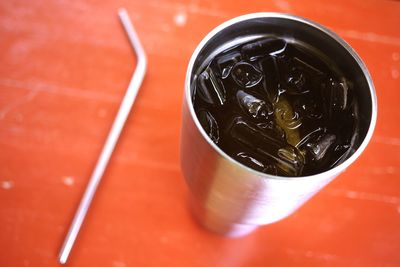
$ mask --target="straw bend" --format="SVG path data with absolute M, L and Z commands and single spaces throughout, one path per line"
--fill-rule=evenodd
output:
M 80 229 L 92 200 L 106 168 L 124 125 L 134 102 L 145 75 L 147 64 L 146 56 L 144 50 L 134 29 L 127 12 L 125 9 L 121 8 L 118 13 L 121 22 L 128 36 L 130 42 L 136 54 L 137 60 L 137 65 L 118 112 L 97 162 L 85 191 L 70 227 L 62 247 L 59 254 L 59 262 L 62 264 L 66 263 L 69 255 Z

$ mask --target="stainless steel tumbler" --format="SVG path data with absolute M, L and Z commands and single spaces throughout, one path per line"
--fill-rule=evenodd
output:
M 181 137 L 181 168 L 190 191 L 190 200 L 193 213 L 197 220 L 206 228 L 214 232 L 228 236 L 239 236 L 247 234 L 259 226 L 279 221 L 292 213 L 356 160 L 366 147 L 371 138 L 376 123 L 377 111 L 376 97 L 373 83 L 366 67 L 360 58 L 350 46 L 337 35 L 319 24 L 296 16 L 276 13 L 256 13 L 238 17 L 224 23 L 213 30 L 204 38 L 195 50 L 190 60 L 186 74 Z M 272 35 L 314 46 L 326 55 L 330 57 L 354 84 L 355 97 L 357 97 L 359 106 L 359 123 L 358 140 L 351 155 L 339 165 L 329 170 L 315 175 L 300 177 L 283 177 L 270 175 L 256 171 L 236 161 L 230 157 L 216 145 L 212 141 L 203 129 L 195 113 L 192 102 L 193 80 L 196 71 L 203 66 L 207 60 L 226 48 L 249 39 L 266 35 Z

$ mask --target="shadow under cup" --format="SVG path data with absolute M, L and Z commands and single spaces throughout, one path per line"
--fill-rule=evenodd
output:
M 193 214 L 201 225 L 214 232 L 228 236 L 239 236 L 247 234 L 259 226 L 279 221 L 292 213 L 344 170 L 362 153 L 371 138 L 376 122 L 377 111 L 375 90 L 370 76 L 366 67 L 360 58 L 350 46 L 334 33 L 320 25 L 302 18 L 290 15 L 274 13 L 256 13 L 235 18 L 224 23 L 213 30 L 203 39 L 194 52 L 190 60 L 186 76 L 181 137 L 181 168 L 190 191 L 190 201 Z M 293 177 L 283 177 L 270 175 L 256 171 L 234 160 L 221 150 L 208 136 L 198 121 L 193 107 L 192 98 L 193 87 L 192 83 L 197 71 L 205 66 L 210 59 L 220 52 L 231 46 L 249 39 L 266 35 L 271 35 L 308 44 L 318 49 L 339 67 L 339 68 L 354 85 L 354 93 L 359 105 L 358 137 L 352 153 L 345 161 L 331 169 L 311 176 Z

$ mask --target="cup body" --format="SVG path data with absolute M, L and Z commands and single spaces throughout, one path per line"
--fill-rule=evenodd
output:
M 371 138 L 375 126 L 377 113 L 376 96 L 372 80 L 365 65 L 353 49 L 336 34 L 318 24 L 297 16 L 275 13 L 255 13 L 238 17 L 223 23 L 212 31 L 203 39 L 194 52 L 189 63 L 186 75 L 183 110 L 181 137 L 181 168 L 190 192 L 190 202 L 193 213 L 197 220 L 206 228 L 214 232 L 228 236 L 239 236 L 247 234 L 259 226 L 279 221 L 292 213 L 356 160 L 363 151 Z M 270 175 L 256 171 L 232 159 L 211 140 L 203 129 L 195 114 L 192 102 L 192 83 L 197 70 L 204 66 L 205 62 L 226 48 L 249 39 L 266 35 L 272 35 L 309 44 L 318 49 L 324 54 L 330 57 L 354 84 L 354 89 L 359 105 L 359 141 L 351 155 L 339 165 L 329 170 L 315 175 L 300 177 L 283 177 Z

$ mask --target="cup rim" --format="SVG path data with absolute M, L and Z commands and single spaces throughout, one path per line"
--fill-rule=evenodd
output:
M 219 155 L 230 163 L 244 169 L 251 174 L 257 176 L 264 178 L 281 180 L 294 179 L 317 179 L 323 177 L 332 177 L 342 172 L 358 158 L 365 149 L 372 137 L 373 132 L 375 128 L 377 116 L 377 99 L 374 85 L 369 72 L 365 64 L 353 48 L 345 41 L 335 33 L 324 26 L 308 19 L 295 15 L 285 13 L 269 12 L 259 12 L 257 13 L 252 13 L 239 16 L 226 21 L 216 27 L 207 34 L 198 45 L 194 51 L 190 59 L 186 74 L 185 83 L 185 100 L 194 123 L 201 134 L 208 143 Z M 348 52 L 358 64 L 366 79 L 371 97 L 371 118 L 367 133 L 360 145 L 354 153 L 342 163 L 330 169 L 316 174 L 304 176 L 282 176 L 267 174 L 253 169 L 235 160 L 215 144 L 207 134 L 201 125 L 195 113 L 191 98 L 190 82 L 194 64 L 196 59 L 203 48 L 216 34 L 234 24 L 248 20 L 256 19 L 258 18 L 277 18 L 290 20 L 298 23 L 302 23 L 315 28 L 332 38 Z

